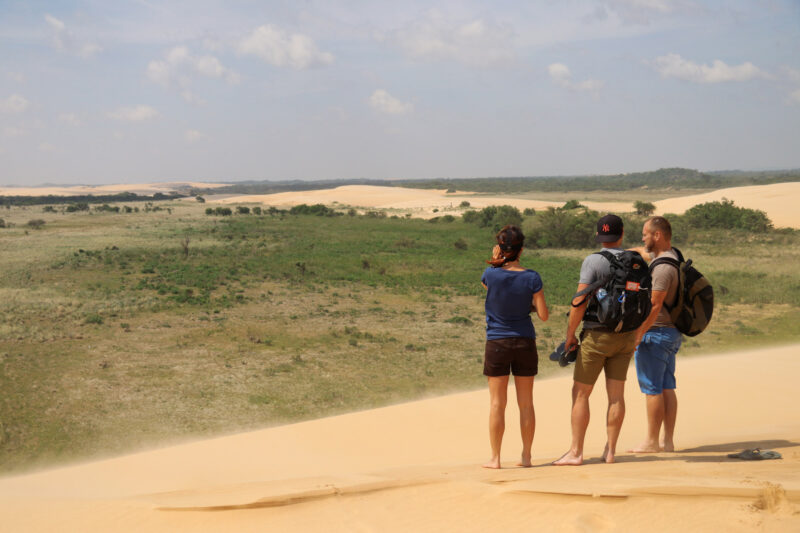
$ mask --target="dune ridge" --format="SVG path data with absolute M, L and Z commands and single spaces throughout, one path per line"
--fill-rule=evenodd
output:
M 724 529 L 730 531 L 796 531 L 800 526 L 800 400 L 795 378 L 800 374 L 799 344 L 731 354 L 679 359 L 677 376 L 680 407 L 676 437 L 677 453 L 633 454 L 623 451 L 641 441 L 646 427 L 644 403 L 631 368 L 626 389 L 627 413 L 620 440 L 619 463 L 605 466 L 599 458 L 604 442 L 604 386 L 599 382 L 592 398 L 592 419 L 587 436 L 588 463 L 581 467 L 554 467 L 549 464 L 568 447 L 571 374 L 567 368 L 554 378 L 537 381 L 533 394 L 538 416 L 532 469 L 510 468 L 520 447 L 516 408 L 509 403 L 502 469 L 496 472 L 477 467 L 488 455 L 487 431 L 488 392 L 480 390 L 212 439 L 95 462 L 0 479 L 0 515 L 9 531 L 251 531 L 276 530 L 299 531 L 443 531 L 529 530 L 566 531 L 659 531 Z M 758 446 L 781 451 L 783 460 L 749 462 L 726 458 L 729 452 Z

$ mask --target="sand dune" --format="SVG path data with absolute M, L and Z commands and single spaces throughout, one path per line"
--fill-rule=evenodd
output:
M 472 208 L 481 208 L 491 205 L 512 205 L 522 210 L 526 208 L 542 209 L 561 206 L 564 202 L 524 199 L 507 196 L 468 195 L 463 193 L 449 194 L 442 190 L 415 189 L 395 187 L 363 186 L 352 185 L 329 189 L 280 193 L 265 195 L 235 195 L 208 199 L 228 204 L 245 203 L 256 203 L 285 208 L 304 203 L 309 204 L 321 203 L 327 205 L 339 204 L 365 209 L 389 209 L 425 218 L 449 213 L 459 214 L 465 210 L 458 206 L 463 200 L 467 200 Z M 709 193 L 672 198 L 656 202 L 657 214 L 682 213 L 694 205 L 726 198 L 734 201 L 737 206 L 759 209 L 765 211 L 777 227 L 789 227 L 800 228 L 800 211 L 795 206 L 800 200 L 800 182 L 720 189 Z M 583 201 L 584 206 L 602 212 L 633 212 L 633 202 L 603 202 Z
M 747 186 L 721 189 L 703 194 L 672 198 L 655 202 L 658 214 L 675 213 L 680 214 L 695 205 L 713 201 L 720 201 L 724 198 L 733 201 L 736 206 L 765 211 L 776 227 L 787 227 L 800 228 L 800 210 L 798 206 L 800 202 L 800 182 L 756 186 Z
M 537 382 L 534 390 L 537 418 L 533 468 L 489 471 L 477 467 L 488 455 L 487 429 L 488 392 L 481 390 L 236 435 L 23 476 L 0 479 L 0 513 L 4 531 L 413 531 L 710 531 L 797 531 L 800 527 L 800 393 L 795 381 L 800 372 L 799 344 L 747 353 L 680 359 L 678 379 L 680 407 L 676 454 L 646 455 L 621 454 L 618 465 L 604 465 L 596 459 L 604 445 L 603 386 L 595 391 L 587 443 L 589 463 L 581 467 L 553 467 L 548 464 L 568 447 L 570 373 L 565 369 L 560 377 Z M 628 411 L 620 440 L 622 448 L 638 444 L 645 431 L 644 402 L 631 371 L 627 389 Z M 728 452 L 756 446 L 780 450 L 785 458 L 778 461 L 744 462 L 726 458 Z M 515 408 L 509 404 L 503 466 L 511 466 L 520 447 Z
M 116 194 L 126 192 L 142 195 L 151 195 L 158 192 L 166 194 L 172 191 L 179 191 L 191 188 L 215 188 L 227 186 L 226 184 L 220 184 L 193 182 L 168 182 L 167 183 L 123 184 L 88 186 L 75 186 L 25 187 L 0 187 L 0 195 L 11 196 L 42 196 L 51 195 L 60 196 Z

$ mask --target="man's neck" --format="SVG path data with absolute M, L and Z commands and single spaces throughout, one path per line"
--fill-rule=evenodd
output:
M 671 251 L 672 249 L 671 245 L 668 241 L 667 243 L 657 249 L 652 250 L 651 255 L 655 258 L 660 256 L 666 252 Z

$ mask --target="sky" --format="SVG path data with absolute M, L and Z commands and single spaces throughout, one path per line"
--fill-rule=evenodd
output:
M 703 170 L 800 168 L 800 0 L 546 0 L 446 1 L 276 0 L 0 1 L 0 185 L 137 183 L 167 181 L 307 180 L 571 175 L 625 173 L 677 166 Z

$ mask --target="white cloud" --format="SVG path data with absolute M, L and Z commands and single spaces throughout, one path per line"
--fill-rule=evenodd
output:
M 383 113 L 396 115 L 410 113 L 413 109 L 413 103 L 405 103 L 392 96 L 385 90 L 381 89 L 377 89 L 372 94 L 369 101 L 371 107 Z
M 579 91 L 594 92 L 598 91 L 604 86 L 604 82 L 600 80 L 589 79 L 579 82 L 572 81 L 572 74 L 569 68 L 565 65 L 561 63 L 555 63 L 548 66 L 548 72 L 555 83 L 560 86 L 567 89 Z
M 785 73 L 787 78 L 791 81 L 795 83 L 800 83 L 800 70 L 787 66 L 782 66 L 783 70 Z
M 81 124 L 79 117 L 74 113 L 61 113 L 58 118 L 61 121 L 74 126 L 77 126 Z
M 514 59 L 513 33 L 510 28 L 488 22 L 483 19 L 477 19 L 461 24 L 455 24 L 435 12 L 431 12 L 425 19 L 419 20 L 392 34 L 391 39 L 410 57 L 421 60 L 438 60 L 455 61 L 472 66 L 486 67 L 504 64 Z
M 181 98 L 188 103 L 200 106 L 207 104 L 207 101 L 188 90 L 181 91 Z
M 23 83 L 27 80 L 24 74 L 17 72 L 7 72 L 6 75 L 9 79 L 17 83 Z
M 12 94 L 7 98 L 0 101 L 0 113 L 17 114 L 25 112 L 28 109 L 30 102 L 19 94 Z
M 655 18 L 664 17 L 683 12 L 699 11 L 700 7 L 691 0 L 606 0 L 601 2 L 589 18 L 604 19 L 611 15 L 616 15 L 622 23 L 634 25 L 649 25 Z
M 45 153 L 55 153 L 59 151 L 57 147 L 47 142 L 39 143 L 38 150 Z
M 11 126 L 7 126 L 3 128 L 3 136 L 7 138 L 15 138 L 22 137 L 27 133 L 24 129 L 17 127 Z
M 194 95 L 190 90 L 194 77 L 202 77 L 216 79 L 224 79 L 229 83 L 234 84 L 239 83 L 240 77 L 236 72 L 224 66 L 217 57 L 210 55 L 195 55 L 185 46 L 178 46 L 166 51 L 163 59 L 150 61 L 146 70 L 147 77 L 153 82 L 168 88 L 173 87 L 180 88 L 183 99 L 191 103 L 205 103 L 202 99 Z
M 730 66 L 720 60 L 714 60 L 713 65 L 698 64 L 683 58 L 679 55 L 671 53 L 657 58 L 652 63 L 656 70 L 665 78 L 675 78 L 696 83 L 708 83 L 739 82 L 751 80 L 755 78 L 765 78 L 769 76 L 749 61 L 735 66 Z
M 129 122 L 139 122 L 152 119 L 158 117 L 159 113 L 152 107 L 145 105 L 139 105 L 135 107 L 123 107 L 108 113 L 107 116 L 112 119 Z
M 64 22 L 49 14 L 45 14 L 44 18 L 50 30 L 52 44 L 55 49 L 61 52 L 76 54 L 82 57 L 89 57 L 102 50 L 99 45 L 92 43 L 78 40 L 66 26 Z
M 207 138 L 207 136 L 201 132 L 197 130 L 193 129 L 188 129 L 185 133 L 185 139 L 189 144 L 194 143 L 202 140 Z
M 789 94 L 789 102 L 792 104 L 800 105 L 800 89 L 798 89 Z
M 279 67 L 289 67 L 297 69 L 304 69 L 329 65 L 334 62 L 334 57 L 331 53 L 320 51 L 314 41 L 308 36 L 301 34 L 289 34 L 283 30 L 271 25 L 262 25 L 254 30 L 239 42 L 238 49 L 239 53 L 255 55 L 269 64 Z

